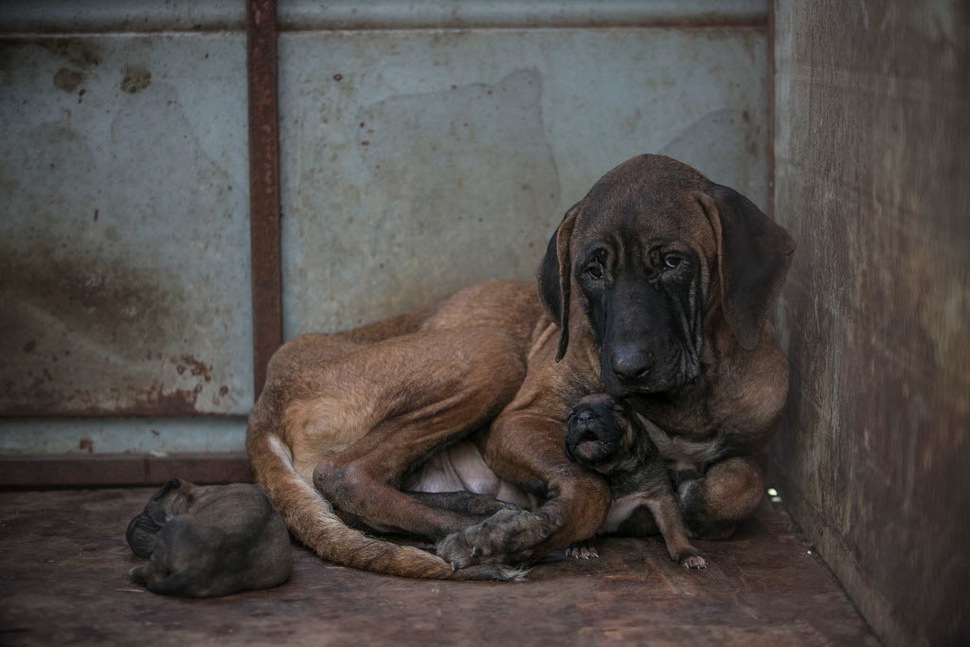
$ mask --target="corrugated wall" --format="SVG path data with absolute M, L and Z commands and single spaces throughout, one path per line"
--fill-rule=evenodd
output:
M 766 107 L 767 15 L 765 0 L 560 2 L 280 2 L 279 13 L 283 321 L 285 337 L 309 330 L 335 330 L 405 310 L 474 282 L 496 277 L 531 278 L 545 242 L 565 212 L 605 170 L 639 152 L 665 152 L 685 160 L 764 205 L 768 194 Z M 231 452 L 242 448 L 245 417 L 253 401 L 253 334 L 250 275 L 245 2 L 0 1 L 0 354 L 0 455 L 99 455 L 107 453 Z
M 799 245 L 784 299 L 782 333 L 794 370 L 785 430 L 774 446 L 775 473 L 785 502 L 880 636 L 891 646 L 968 644 L 970 629 L 966 590 L 970 580 L 970 327 L 970 13 L 964 1 L 849 3 L 829 1 L 776 2 L 776 217 L 790 229 Z

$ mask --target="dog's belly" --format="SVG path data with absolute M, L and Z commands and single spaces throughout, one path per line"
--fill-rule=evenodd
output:
M 459 442 L 432 456 L 401 486 L 403 490 L 418 492 L 437 493 L 463 491 L 492 496 L 500 500 L 530 510 L 536 509 L 540 503 L 537 498 L 521 490 L 512 484 L 501 479 L 488 467 L 476 446 L 467 442 Z
M 634 511 L 642 505 L 647 505 L 649 498 L 644 492 L 636 492 L 614 499 L 606 518 L 598 533 L 611 533 L 616 532 L 622 523 L 627 520 Z

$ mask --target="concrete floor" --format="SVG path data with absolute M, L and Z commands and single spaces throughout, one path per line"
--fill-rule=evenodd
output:
M 127 570 L 143 561 L 131 553 L 123 536 L 128 520 L 141 510 L 154 488 L 0 493 L 0 644 L 5 645 L 254 645 L 506 645 L 745 645 L 879 645 L 826 567 L 794 535 L 784 512 L 769 506 L 734 539 L 724 542 L 697 542 L 712 564 L 708 570 L 689 572 L 667 559 L 660 539 L 609 539 L 601 543 L 599 560 L 563 560 L 537 565 L 523 584 L 418 581 L 368 574 L 328 564 L 296 545 L 292 580 L 277 589 L 202 601 L 167 598 L 147 592 L 128 581 Z

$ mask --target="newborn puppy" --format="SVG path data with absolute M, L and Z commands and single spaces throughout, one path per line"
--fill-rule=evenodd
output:
M 706 562 L 698 550 L 691 545 L 687 537 L 682 515 L 675 497 L 665 463 L 647 433 L 636 424 L 632 411 L 606 394 L 596 394 L 583 397 L 568 416 L 564 448 L 569 459 L 606 476 L 611 488 L 613 503 L 600 533 L 614 532 L 639 506 L 644 505 L 650 510 L 664 539 L 671 558 L 687 568 L 706 568 Z M 572 554 L 583 555 L 584 548 L 572 549 Z
M 284 523 L 261 488 L 253 484 L 236 484 L 216 486 L 197 486 L 181 479 L 172 478 L 154 493 L 142 513 L 132 519 L 125 533 L 128 544 L 136 555 L 150 558 L 149 564 L 131 569 L 131 578 L 155 593 L 196 598 L 219 597 L 242 591 L 269 588 L 280 585 L 289 578 L 292 567 L 290 540 Z

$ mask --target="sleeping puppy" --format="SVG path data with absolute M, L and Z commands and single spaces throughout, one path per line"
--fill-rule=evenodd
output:
M 567 458 L 605 476 L 610 484 L 613 502 L 600 533 L 613 533 L 639 506 L 646 506 L 651 512 L 664 539 L 671 558 L 687 568 L 707 568 L 706 562 L 699 552 L 688 540 L 681 511 L 676 500 L 666 465 L 646 431 L 635 424 L 632 411 L 606 394 L 594 394 L 582 398 L 569 414 L 564 446 Z M 588 556 L 590 549 L 574 547 L 568 553 L 574 556 Z
M 130 575 L 135 582 L 142 584 L 154 593 L 195 598 L 219 597 L 242 591 L 270 588 L 281 584 L 289 578 L 292 567 L 291 547 L 286 527 L 265 493 L 258 485 L 236 484 L 216 486 L 197 486 L 181 479 L 172 478 L 155 492 L 142 512 L 131 520 L 126 531 L 128 544 L 136 555 L 150 558 L 149 564 L 131 569 Z

